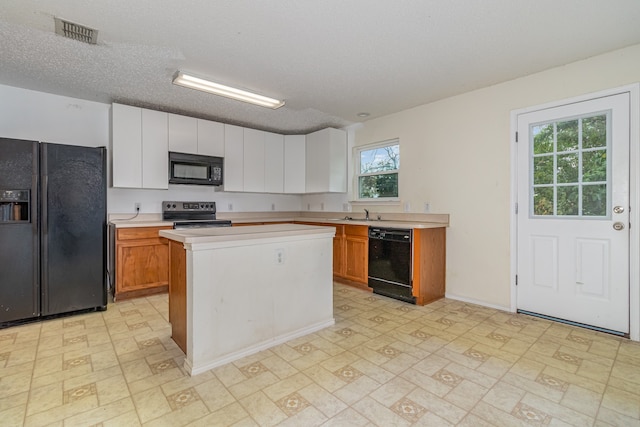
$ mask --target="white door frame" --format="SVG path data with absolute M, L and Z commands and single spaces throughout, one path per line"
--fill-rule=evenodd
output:
M 624 93 L 630 93 L 630 173 L 629 198 L 631 210 L 629 220 L 631 225 L 630 230 L 629 266 L 630 270 L 630 308 L 630 339 L 634 341 L 640 341 L 640 83 L 634 84 L 544 104 L 511 111 L 510 120 L 510 156 L 511 166 L 510 223 L 510 265 L 511 273 L 510 277 L 511 289 L 510 308 L 513 313 L 517 310 L 517 288 L 515 279 L 517 271 L 517 217 L 515 211 L 517 199 L 517 144 L 515 140 L 517 128 L 517 119 L 518 115 L 530 112 L 589 100 L 595 98 L 604 97 Z

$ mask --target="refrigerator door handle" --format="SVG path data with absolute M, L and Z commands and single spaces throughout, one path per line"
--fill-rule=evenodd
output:
M 41 289 L 40 260 L 41 260 L 40 245 L 40 238 L 39 234 L 40 226 L 40 214 L 38 207 L 38 186 L 39 176 L 35 173 L 32 177 L 32 181 L 29 212 L 29 218 L 31 222 L 31 226 L 33 238 L 33 245 L 32 249 L 33 259 L 33 271 L 32 275 L 36 289 Z M 33 316 L 39 316 L 41 312 L 41 292 L 33 292 L 33 304 L 34 310 L 32 313 Z M 34 159 L 34 163 L 38 161 L 37 150 Z M 36 165 L 36 171 L 38 166 Z
M 47 236 L 48 232 L 48 214 L 47 210 L 48 202 L 48 175 L 41 175 L 41 208 L 40 225 L 41 229 L 40 242 L 40 272 L 41 296 L 40 300 L 41 304 L 41 312 L 44 313 L 48 312 L 48 279 L 47 275 L 48 269 L 48 240 Z M 41 165 L 46 172 L 46 160 L 44 155 L 41 164 Z

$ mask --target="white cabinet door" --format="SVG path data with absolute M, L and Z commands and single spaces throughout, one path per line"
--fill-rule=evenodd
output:
M 167 113 L 152 110 L 142 109 L 142 187 L 153 189 L 168 189 L 168 134 Z
M 129 188 L 142 188 L 142 124 L 141 109 L 137 107 L 133 107 L 114 103 L 112 106 L 112 183 L 113 187 Z
M 244 128 L 244 191 L 249 192 L 265 192 L 265 132 L 253 129 Z
M 305 166 L 305 155 L 306 151 L 304 135 L 284 135 L 284 193 L 305 193 L 306 189 Z
M 306 192 L 311 193 L 334 192 L 347 192 L 347 136 L 345 131 L 332 128 L 328 128 L 306 135 Z
M 306 175 L 306 193 L 313 193 L 322 192 L 326 191 L 327 185 L 325 185 L 325 181 L 328 177 L 329 149 L 323 145 L 325 144 L 322 131 L 319 131 L 306 135 L 306 161 L 305 163 L 306 167 L 305 171 Z
M 267 132 L 265 134 L 265 151 L 264 160 L 265 164 L 264 185 L 264 191 L 271 193 L 282 193 L 284 190 L 284 135 Z
M 347 135 L 346 131 L 332 128 L 328 128 L 329 141 L 329 180 L 328 191 L 332 192 L 347 193 Z
M 198 154 L 212 156 L 224 157 L 224 124 L 216 122 L 199 119 L 197 119 L 197 150 Z
M 198 150 L 198 136 L 197 119 L 190 117 L 173 114 L 168 114 L 168 127 L 169 151 L 185 153 L 197 154 Z
M 224 126 L 224 149 L 225 153 L 224 160 L 224 191 L 243 191 L 244 159 L 244 149 L 243 134 L 244 128 L 226 124 Z

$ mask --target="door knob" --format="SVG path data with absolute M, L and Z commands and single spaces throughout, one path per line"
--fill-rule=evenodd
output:
M 613 224 L 613 228 L 617 231 L 623 230 L 625 227 L 623 223 L 621 222 L 616 222 Z
M 620 206 L 616 206 L 613 208 L 613 212 L 617 214 L 620 214 L 624 212 L 624 207 Z

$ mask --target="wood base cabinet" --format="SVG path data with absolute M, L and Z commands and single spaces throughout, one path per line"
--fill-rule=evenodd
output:
M 344 251 L 345 244 L 344 229 L 345 225 L 335 225 L 336 230 L 336 234 L 333 240 L 333 272 L 334 276 L 340 277 L 344 277 L 345 268 Z
M 187 349 L 187 302 L 186 279 L 186 251 L 183 244 L 175 241 L 170 241 L 169 246 L 169 261 L 170 265 L 169 288 L 169 319 L 172 329 L 172 338 L 186 355 Z
M 413 294 L 416 298 L 416 305 L 423 305 L 445 297 L 445 291 L 446 247 L 446 228 L 419 229 L 414 229 L 413 236 Z
M 366 284 L 368 283 L 368 227 L 361 225 L 345 225 L 344 244 L 344 278 L 356 282 Z
M 115 244 L 116 250 L 116 275 L 114 299 L 124 299 L 157 293 L 168 292 L 168 268 L 169 264 L 168 243 L 167 239 L 159 237 L 158 230 L 169 229 L 173 227 L 134 227 L 132 228 L 117 228 L 116 233 L 116 240 Z

